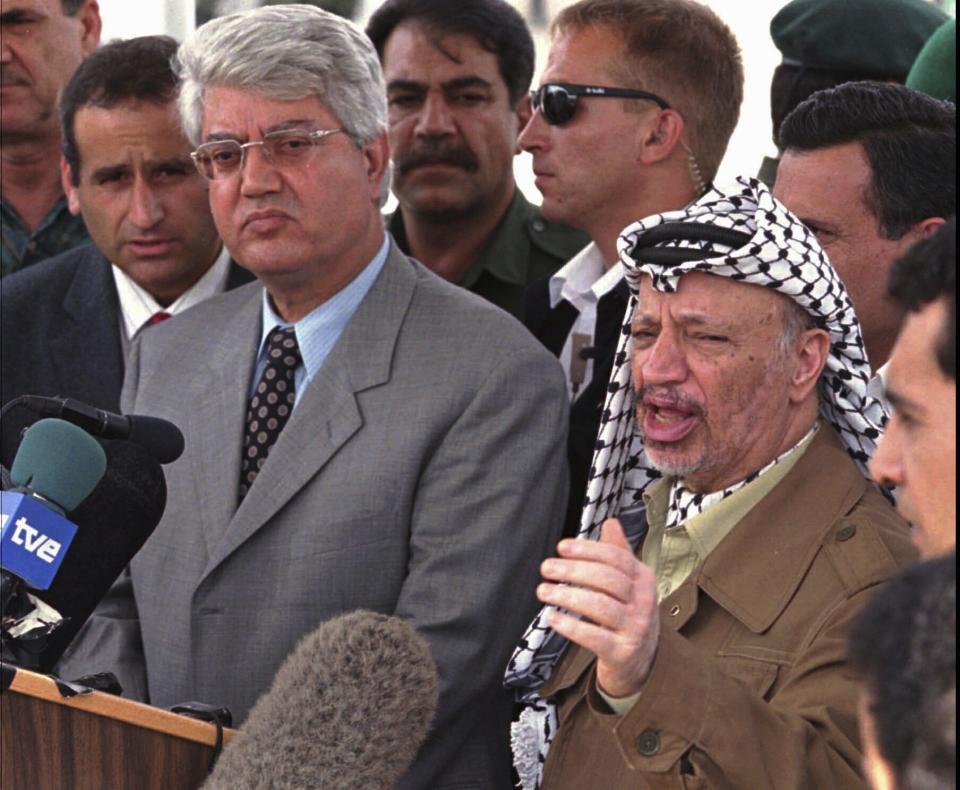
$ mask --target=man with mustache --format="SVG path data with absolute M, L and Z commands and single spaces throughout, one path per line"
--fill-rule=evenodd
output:
M 584 235 L 570 227 L 547 221 L 516 187 L 512 165 L 517 149 L 517 135 L 531 114 L 526 94 L 534 67 L 534 45 L 521 14 L 504 0 L 470 0 L 453 4 L 427 0 L 388 0 L 372 15 L 366 30 L 376 47 L 385 72 L 393 163 L 393 189 L 400 203 L 388 226 L 401 249 L 441 276 L 480 295 L 522 319 L 526 284 L 548 277 L 587 241 Z
M 515 319 L 401 254 L 384 229 L 380 211 L 381 186 L 389 158 L 384 77 L 371 41 L 351 22 L 307 4 L 286 4 L 220 17 L 200 27 L 178 50 L 181 116 L 199 172 L 207 179 L 214 222 L 231 254 L 258 279 L 143 333 L 130 353 L 122 400 L 125 411 L 166 418 L 181 426 L 187 442 L 183 456 L 165 468 L 168 495 L 164 518 L 131 564 L 129 574 L 94 615 L 67 662 L 71 674 L 114 668 L 128 693 L 162 707 L 192 698 L 229 707 L 239 725 L 301 637 L 332 617 L 359 608 L 408 618 L 426 638 L 440 673 L 440 701 L 431 733 L 398 788 L 507 787 L 510 782 L 508 732 L 512 703 L 499 684 L 504 662 L 533 610 L 538 565 L 557 536 L 567 486 L 563 454 L 567 408 L 560 365 Z
M 58 165 L 61 139 L 56 106 L 61 92 L 84 57 L 97 46 L 102 28 L 97 0 L 0 0 L 0 230 L 3 236 L 0 251 L 0 277 L 71 248 L 87 240 L 82 219 L 69 213 L 63 193 Z
M 83 219 L 93 241 L 13 274 L 0 285 L 0 403 L 25 394 L 72 397 L 101 409 L 118 412 L 126 355 L 134 339 L 158 322 L 178 314 L 216 294 L 252 280 L 252 275 L 232 262 L 217 233 L 208 204 L 208 184 L 192 165 L 189 143 L 180 129 L 175 102 L 178 81 L 170 65 L 177 43 L 170 37 L 152 36 L 113 42 L 99 48 L 80 64 L 64 91 L 60 109 L 64 141 L 60 170 L 70 212 Z M 0 460 L 9 466 L 19 443 L 20 429 L 32 422 L 30 413 L 20 409 L 7 415 L 0 430 Z
M 654 215 L 628 227 L 617 242 L 630 290 L 631 335 L 622 337 L 608 391 L 585 507 L 586 531 L 559 544 L 558 557 L 543 562 L 538 597 L 547 605 L 513 655 L 507 678 L 528 704 L 514 730 L 516 764 L 525 788 L 634 787 L 861 787 L 856 719 L 859 688 L 844 665 L 846 627 L 877 586 L 915 557 L 905 524 L 864 472 L 884 412 L 867 392 L 869 373 L 857 319 L 841 282 L 813 235 L 756 180 L 742 179 L 729 191 L 712 190 L 685 210 Z

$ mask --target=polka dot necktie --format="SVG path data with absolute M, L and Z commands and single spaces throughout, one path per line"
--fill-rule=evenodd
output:
M 289 417 L 294 405 L 295 395 L 294 373 L 301 357 L 293 327 L 275 327 L 269 334 L 267 340 L 266 365 L 248 406 L 243 444 L 239 496 L 241 502 L 249 490 Z

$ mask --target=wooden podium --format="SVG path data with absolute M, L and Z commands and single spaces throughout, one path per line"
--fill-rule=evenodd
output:
M 67 698 L 62 696 L 52 678 L 18 668 L 9 688 L 0 694 L 0 790 L 194 790 L 204 782 L 216 742 L 216 728 L 212 724 L 97 691 Z M 225 728 L 223 737 L 225 746 L 235 731 Z

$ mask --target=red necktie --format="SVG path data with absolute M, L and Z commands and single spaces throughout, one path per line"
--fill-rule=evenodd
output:
M 147 326 L 152 326 L 162 322 L 170 318 L 172 315 L 164 311 L 158 311 L 149 318 L 147 322 Z

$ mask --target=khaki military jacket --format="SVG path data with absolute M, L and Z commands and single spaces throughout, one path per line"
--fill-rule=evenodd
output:
M 861 758 L 856 717 L 858 686 L 844 662 L 847 627 L 881 583 L 916 556 L 905 524 L 874 486 L 863 478 L 830 427 L 824 425 L 795 467 L 728 535 L 689 578 L 660 604 L 661 638 L 653 668 L 636 705 L 624 717 L 613 714 L 596 692 L 594 656 L 574 644 L 540 692 L 560 702 L 560 727 L 545 765 L 543 790 L 616 790 L 620 788 L 738 788 L 742 790 L 866 787 L 858 772 Z

